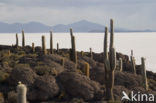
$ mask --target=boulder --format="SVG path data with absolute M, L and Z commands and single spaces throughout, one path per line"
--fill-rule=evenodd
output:
M 66 93 L 72 97 L 73 98 L 83 98 L 85 100 L 90 100 L 96 97 L 96 94 L 100 95 L 101 93 L 101 96 L 103 92 L 102 91 L 100 87 L 100 83 L 99 85 L 98 83 L 91 80 L 87 77 L 76 72 L 64 72 L 62 73 L 58 76 L 59 83 L 60 81 L 61 83 L 61 84 L 64 88 Z

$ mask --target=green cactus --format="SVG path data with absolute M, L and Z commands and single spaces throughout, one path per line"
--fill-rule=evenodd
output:
M 84 72 L 87 77 L 90 77 L 90 67 L 88 63 L 86 62 L 85 61 L 84 68 Z
M 114 48 L 114 34 L 113 25 L 113 21 L 111 18 L 110 22 L 111 26 L 110 27 L 111 31 L 110 29 L 110 45 L 109 52 L 109 56 L 108 58 L 107 46 L 107 42 L 108 38 L 107 40 L 108 35 L 108 31 L 107 27 L 105 27 L 105 31 L 104 46 L 104 62 L 105 74 L 106 90 L 106 98 L 107 100 L 111 100 L 114 101 L 113 91 L 114 83 L 114 72 L 116 68 L 116 52 Z
M 27 103 L 27 97 L 26 99 L 27 92 L 27 88 L 24 84 L 23 85 L 20 81 L 17 87 L 17 94 L 18 92 L 17 96 L 18 95 L 17 99 L 17 103 Z
M 131 50 L 131 54 L 130 58 L 131 60 L 132 70 L 133 74 L 137 75 L 136 74 L 136 68 L 135 61 L 135 57 L 133 57 L 133 50 Z
M 90 47 L 90 58 L 93 59 L 92 47 L 91 49 Z
M 70 51 L 70 57 L 71 61 L 75 62 L 76 65 L 77 63 L 77 55 L 75 43 L 75 37 L 73 35 L 72 29 L 70 29 L 71 39 L 71 45 L 72 47 Z
M 25 45 L 25 37 L 23 29 L 22 31 L 22 46 L 24 49 Z
M 36 44 L 32 43 L 32 51 L 34 54 L 35 50 L 35 45 Z
M 141 64 L 142 70 L 141 68 L 141 73 L 143 80 L 143 86 L 147 91 L 148 89 L 148 85 L 146 71 L 145 60 L 146 59 L 142 57 L 141 60 Z
M 16 46 L 17 48 L 19 44 L 18 43 L 18 34 L 16 32 Z
M 119 71 L 122 72 L 123 70 L 123 63 L 122 58 L 119 58 Z
M 50 53 L 53 54 L 54 53 L 53 46 L 53 35 L 51 30 L 50 33 Z
M 59 53 L 59 43 L 57 43 L 57 53 Z
M 42 36 L 42 51 L 45 56 L 47 53 L 45 41 L 45 36 Z

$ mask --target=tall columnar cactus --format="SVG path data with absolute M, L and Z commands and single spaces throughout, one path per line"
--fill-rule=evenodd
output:
M 143 86 L 147 91 L 148 89 L 148 85 L 146 71 L 145 60 L 146 59 L 142 57 L 141 60 L 141 64 L 142 70 L 141 68 L 141 73 L 143 80 Z
M 104 46 L 104 58 L 105 74 L 106 90 L 106 99 L 108 100 L 112 100 L 113 102 L 114 98 L 113 94 L 114 80 L 114 71 L 116 68 L 116 52 L 114 48 L 114 34 L 113 25 L 113 21 L 111 18 L 111 25 L 110 29 L 111 27 L 110 40 L 110 46 L 109 51 L 109 55 L 108 57 L 107 46 L 107 42 L 108 38 L 107 40 L 108 35 L 108 31 L 107 27 L 105 27 L 105 31 Z
M 17 103 L 27 103 L 27 97 L 26 99 L 27 92 L 27 88 L 24 84 L 23 85 L 20 81 L 17 87 L 17 91 L 18 95 L 17 99 Z
M 132 71 L 135 75 L 136 74 L 136 70 L 135 59 L 133 55 L 133 50 L 131 50 L 131 58 L 130 56 L 131 59 Z
M 84 67 L 84 71 L 86 76 L 89 77 L 90 75 L 90 67 L 88 63 L 86 62 L 85 61 Z
M 53 54 L 54 53 L 53 46 L 53 35 L 51 30 L 50 33 L 50 53 Z
M 93 59 L 92 47 L 91 49 L 90 47 L 90 58 Z
M 16 44 L 17 48 L 19 44 L 18 41 L 18 34 L 16 32 Z
M 80 52 L 82 57 L 83 55 L 84 57 L 84 52 L 83 51 Z
M 59 43 L 57 43 L 57 53 L 59 53 Z
M 72 47 L 70 51 L 70 59 L 77 64 L 77 55 L 75 43 L 75 37 L 73 35 L 72 29 L 70 29 L 71 39 L 71 47 Z
M 123 70 L 123 63 L 122 58 L 119 58 L 119 71 L 122 72 Z
M 35 45 L 36 44 L 32 43 L 32 51 L 34 54 L 35 50 Z
M 23 29 L 22 32 L 22 47 L 25 47 L 25 37 Z
M 42 36 L 42 51 L 45 56 L 47 53 L 45 41 L 45 36 Z

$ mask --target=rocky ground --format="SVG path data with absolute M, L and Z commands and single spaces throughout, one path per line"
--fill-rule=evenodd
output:
M 78 51 L 78 60 L 77 69 L 75 68 L 75 64 L 69 58 L 69 49 L 60 49 L 59 53 L 52 54 L 42 55 L 41 47 L 35 47 L 35 53 L 32 52 L 32 49 L 29 45 L 24 48 L 11 46 L 2 46 L 1 44 L 0 49 L 0 103 L 3 103 L 4 100 L 7 103 L 16 103 L 16 98 L 17 94 L 15 90 L 19 80 L 26 85 L 28 89 L 27 96 L 29 103 L 107 103 L 105 100 L 105 85 L 104 76 L 105 74 L 103 60 L 103 54 L 93 53 L 93 59 L 90 58 L 89 53 L 85 52 L 83 56 Z M 137 71 L 137 75 L 132 74 L 132 67 L 128 56 L 124 55 L 120 53 L 117 53 L 117 59 L 122 58 L 123 60 L 123 72 L 116 70 L 115 73 L 115 85 L 113 90 L 116 103 L 121 103 L 122 91 L 129 93 L 132 91 L 139 91 L 143 93 L 151 93 L 156 94 L 156 73 L 151 72 L 147 70 L 147 74 L 149 86 L 149 90 L 147 91 L 143 88 L 142 83 L 142 78 L 140 75 L 140 67 L 138 64 L 136 67 Z M 90 78 L 86 77 L 84 73 L 84 64 L 85 62 L 89 63 L 90 67 Z M 64 58 L 64 65 L 62 65 L 62 58 Z

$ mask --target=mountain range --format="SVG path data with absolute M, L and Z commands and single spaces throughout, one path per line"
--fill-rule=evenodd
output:
M 38 22 L 20 23 L 16 23 L 10 24 L 2 22 L 0 22 L 0 33 L 16 33 L 21 32 L 22 28 L 25 32 L 32 33 L 36 33 L 49 32 L 51 30 L 54 32 L 69 32 L 69 28 L 72 28 L 74 32 L 104 32 L 104 28 L 105 26 L 100 24 L 94 23 L 86 20 L 82 20 L 77 22 L 76 22 L 66 25 L 62 24 L 58 24 L 53 26 L 49 26 Z M 115 32 L 152 32 L 152 30 L 132 30 L 124 28 L 115 28 Z

